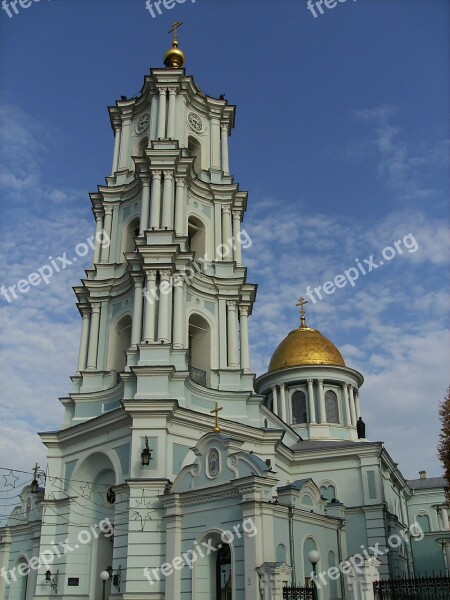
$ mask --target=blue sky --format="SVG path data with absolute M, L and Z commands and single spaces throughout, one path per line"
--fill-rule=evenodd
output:
M 346 0 L 315 19 L 301 0 L 187 0 L 153 20 L 143 0 L 40 0 L 10 19 L 4 11 L 0 13 L 2 166 L 0 177 L 3 263 L 0 272 L 0 284 L 9 286 L 55 257 L 71 251 L 95 232 L 88 196 L 111 170 L 113 139 L 106 108 L 122 95 L 133 96 L 139 91 L 148 68 L 162 66 L 162 55 L 169 45 L 168 30 L 175 19 L 182 21 L 181 44 L 187 55 L 186 71 L 206 93 L 217 96 L 222 93 L 239 108 L 230 146 L 230 162 L 236 181 L 251 194 L 245 226 L 254 243 L 246 254 L 250 281 L 259 284 L 257 301 L 250 323 L 253 368 L 262 374 L 276 345 L 298 322 L 295 301 L 309 286 L 316 287 L 372 255 L 379 260 L 383 249 L 411 233 L 418 246 L 415 252 L 404 251 L 377 269 L 308 307 L 308 324 L 319 329 L 340 348 L 348 365 L 362 372 L 366 380 L 360 394 L 369 439 L 382 440 L 407 477 L 415 477 L 423 467 L 433 476 L 441 473 L 435 450 L 439 428 L 437 409 L 449 383 L 448 286 L 448 97 L 449 3 L 445 0 Z M 2 297 L 2 419 L 0 423 L 1 465 L 29 470 L 36 459 L 45 464 L 45 451 L 34 432 L 58 428 L 63 410 L 56 399 L 70 391 L 69 377 L 75 372 L 80 324 L 71 287 L 77 284 L 89 262 L 83 258 L 55 276 L 47 286 L 37 286 L 9 305 Z

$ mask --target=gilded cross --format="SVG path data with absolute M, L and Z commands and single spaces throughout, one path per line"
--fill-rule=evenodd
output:
M 215 425 L 213 429 L 216 433 L 219 433 L 221 430 L 219 424 L 218 417 L 218 413 L 223 410 L 223 407 L 219 407 L 217 401 L 215 404 L 215 409 L 211 410 L 210 413 L 214 413 L 215 415 Z
M 169 30 L 169 34 L 173 32 L 174 33 L 173 37 L 173 41 L 176 42 L 178 41 L 178 28 L 182 26 L 183 24 L 183 23 L 176 21 L 175 21 L 171 30 Z
M 300 297 L 300 298 L 296 306 L 300 306 L 301 326 L 302 328 L 306 327 L 304 306 L 309 302 L 307 301 L 306 301 L 304 297 Z

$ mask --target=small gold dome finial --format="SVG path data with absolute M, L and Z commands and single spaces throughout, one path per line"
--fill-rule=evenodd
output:
M 296 305 L 301 307 L 300 311 L 301 323 L 300 328 L 304 329 L 305 328 L 307 327 L 306 324 L 305 314 L 304 305 L 308 303 L 304 298 L 305 297 L 301 297 Z
M 182 50 L 179 49 L 178 36 L 178 28 L 184 24 L 175 20 L 172 29 L 168 32 L 173 34 L 172 48 L 167 51 L 164 56 L 164 63 L 166 68 L 177 69 L 182 68 L 185 62 L 185 55 Z

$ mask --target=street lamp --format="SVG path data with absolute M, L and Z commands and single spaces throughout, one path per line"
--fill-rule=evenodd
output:
M 313 578 L 313 600 L 318 600 L 317 590 L 316 583 L 316 566 L 320 559 L 320 553 L 316 550 L 311 550 L 308 554 L 308 559 L 311 564 L 312 564 L 314 577 Z
M 105 600 L 105 589 L 106 581 L 109 580 L 110 576 L 109 572 L 105 570 L 105 571 L 100 572 L 100 578 L 102 581 L 103 586 L 102 595 L 102 600 Z

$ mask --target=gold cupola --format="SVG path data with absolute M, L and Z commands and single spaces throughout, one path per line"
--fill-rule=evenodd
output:
M 327 365 L 345 367 L 345 363 L 341 354 L 331 341 L 321 334 L 318 330 L 307 327 L 306 323 L 304 305 L 308 302 L 301 298 L 297 306 L 301 306 L 301 324 L 299 328 L 292 331 L 287 336 L 279 345 L 275 351 L 271 359 L 268 370 L 270 372 L 285 368 L 300 366 L 317 365 Z
M 178 37 L 177 30 L 183 23 L 176 21 L 173 26 L 169 33 L 173 33 L 173 38 L 172 47 L 165 53 L 164 58 L 164 63 L 166 68 L 173 69 L 181 69 L 185 63 L 185 55 L 183 51 L 179 49 Z

